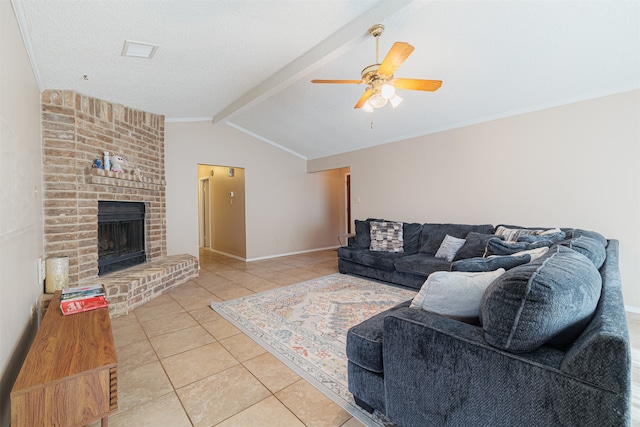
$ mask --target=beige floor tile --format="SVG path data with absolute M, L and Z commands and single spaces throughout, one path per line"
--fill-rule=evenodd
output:
M 304 427 L 304 424 L 281 403 L 274 396 L 270 396 L 215 426 L 218 427 Z
M 130 408 L 143 404 L 168 393 L 172 392 L 173 388 L 162 367 L 160 362 L 154 362 L 126 371 L 126 375 L 118 376 L 118 406 L 120 412 L 125 411 Z
M 156 352 L 161 359 L 195 348 L 211 343 L 214 339 L 205 329 L 198 325 L 190 328 L 155 337 L 149 339 Z
M 142 339 L 124 346 L 118 347 L 117 350 L 118 370 L 121 375 L 125 374 L 129 370 L 134 369 L 146 364 L 158 361 L 156 353 L 147 339 Z
M 211 299 L 214 295 L 200 285 L 186 289 L 182 289 L 178 288 L 177 290 L 171 292 L 171 295 L 184 309 L 191 310 L 208 306 Z
M 185 311 L 177 302 L 167 295 L 163 295 L 157 298 L 163 298 L 164 303 L 160 304 L 147 305 L 151 303 L 147 303 L 135 309 L 134 312 L 140 322 L 148 321 L 176 315 Z M 164 299 L 165 297 L 169 299 Z
M 219 319 L 209 322 L 202 324 L 202 325 L 215 339 L 219 341 L 226 338 L 242 333 L 239 329 L 225 319 L 220 317 Z
M 270 395 L 269 391 L 241 365 L 238 365 L 178 389 L 177 393 L 195 427 L 206 427 L 214 425 L 236 414 L 262 400 Z
M 257 378 L 273 393 L 274 393 L 300 380 L 300 376 L 280 361 L 274 356 L 269 353 L 266 353 L 244 362 L 244 366 Z
M 188 312 L 182 312 L 165 318 L 148 320 L 141 322 L 144 331 L 149 338 L 189 328 L 198 325 L 198 323 Z
M 134 313 L 129 313 L 129 314 L 109 319 L 113 330 L 114 330 L 127 326 L 138 323 L 138 320 Z
M 348 413 L 304 380 L 300 380 L 292 385 L 276 393 L 275 396 L 309 427 L 321 427 L 334 426 L 339 427 L 351 417 Z
M 361 427 L 366 426 L 356 418 L 354 417 L 352 417 L 343 424 L 342 425 L 341 427 Z
M 109 417 L 109 427 L 155 427 L 160 426 L 183 427 L 191 427 L 192 425 L 181 404 L 174 391 L 170 393 L 123 412 L 119 412 L 114 415 Z
M 195 320 L 201 324 L 210 322 L 223 318 L 216 311 L 212 309 L 209 301 L 207 306 L 193 310 L 190 310 L 189 313 Z
M 254 294 L 252 291 L 237 284 L 234 288 L 221 291 L 215 292 L 215 295 L 222 299 L 224 301 L 226 301 Z
M 112 331 L 114 339 L 115 344 L 117 349 L 132 343 L 147 339 L 143 329 L 140 324 L 136 320 L 136 323 L 132 323 L 126 326 L 121 327 Z
M 215 273 L 235 283 L 239 283 L 240 284 L 244 281 L 251 280 L 252 276 L 250 273 L 244 271 L 240 271 L 236 269 L 232 269 L 228 270 L 222 270 Z
M 240 363 L 219 343 L 215 342 L 160 360 L 175 388 L 179 388 L 196 381 L 229 368 Z
M 243 362 L 265 353 L 267 351 L 245 334 L 239 334 L 220 340 L 220 342 L 238 361 Z

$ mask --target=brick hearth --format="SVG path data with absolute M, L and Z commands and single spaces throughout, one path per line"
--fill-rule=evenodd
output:
M 198 264 L 195 256 L 187 262 L 188 257 L 177 262 L 173 257 L 166 257 L 166 213 L 164 159 L 164 116 L 133 109 L 69 91 L 46 90 L 42 95 L 43 182 L 45 257 L 69 256 L 69 287 L 98 281 L 97 217 L 99 200 L 144 202 L 146 206 L 145 228 L 147 263 L 136 270 L 113 273 L 119 276 L 118 285 L 107 290 L 113 301 L 112 314 L 124 314 L 132 307 L 166 289 L 175 286 L 197 275 Z M 127 160 L 124 174 L 92 168 L 94 159 L 102 159 L 104 151 L 121 156 Z M 140 279 L 149 275 L 141 273 L 147 267 L 155 272 L 150 276 L 168 277 L 165 283 L 157 283 L 158 292 L 132 293 Z M 121 277 L 132 276 L 127 292 L 130 302 L 124 306 Z M 108 273 L 99 279 L 106 284 L 112 282 Z M 165 272 L 158 276 L 158 268 L 163 268 Z M 144 279 L 146 284 L 157 281 Z M 181 272 L 174 278 L 176 268 Z

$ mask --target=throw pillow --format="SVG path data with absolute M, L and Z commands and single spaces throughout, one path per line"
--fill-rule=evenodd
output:
M 486 256 L 495 255 L 511 255 L 522 251 L 544 247 L 549 247 L 553 245 L 552 240 L 541 240 L 533 243 L 523 242 L 514 242 L 504 241 L 494 238 L 489 240 L 487 245 Z
M 494 235 L 505 237 L 503 238 L 508 242 L 516 242 L 521 235 L 537 235 L 545 231 L 544 229 L 536 229 L 514 228 L 509 228 L 501 225 L 496 228 Z
M 559 245 L 554 251 L 534 262 L 516 267 L 497 278 L 487 289 L 482 299 L 480 308 L 485 340 L 492 346 L 515 353 L 532 351 L 546 344 L 553 346 L 565 347 L 573 342 L 590 322 L 600 297 L 602 283 L 602 279 L 598 271 L 588 258 L 577 252 Z
M 532 262 L 536 260 L 545 254 L 551 249 L 547 246 L 543 247 L 517 252 L 511 255 L 512 256 L 516 256 L 529 255 L 531 258 L 530 262 Z M 492 256 L 488 257 L 491 258 Z
M 544 240 L 548 240 L 554 243 L 560 242 L 566 238 L 566 233 L 558 229 L 557 231 L 551 230 L 538 235 L 520 235 L 517 240 L 519 242 L 525 242 L 532 243 Z
M 501 268 L 508 270 L 519 265 L 525 264 L 531 261 L 531 255 L 527 254 L 520 255 L 496 256 L 491 256 L 487 258 L 479 257 L 464 259 L 456 261 L 451 264 L 451 271 L 482 272 L 494 271 Z
M 438 250 L 435 255 L 436 258 L 444 259 L 449 262 L 453 261 L 454 258 L 459 249 L 464 245 L 466 240 L 458 238 L 448 235 L 446 235 Z
M 404 252 L 403 243 L 403 224 L 400 222 L 382 222 L 372 221 L 370 224 L 370 235 L 371 241 L 369 249 L 373 251 L 395 252 L 396 253 Z
M 506 272 L 503 268 L 492 272 L 471 273 L 467 272 L 435 272 L 430 275 L 412 301 L 410 307 L 421 309 L 458 320 L 468 322 L 474 322 L 478 318 L 481 299 L 487 287 L 496 279 Z
M 469 232 L 465 238 L 465 243 L 456 254 L 454 261 L 471 258 L 480 257 L 484 256 L 488 241 L 492 238 L 497 238 L 504 239 L 504 237 L 491 234 L 487 234 L 475 232 Z

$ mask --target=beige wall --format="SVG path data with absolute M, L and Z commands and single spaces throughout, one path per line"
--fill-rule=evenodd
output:
M 9 393 L 36 328 L 37 321 L 32 319 L 30 312 L 43 292 L 43 285 L 38 283 L 37 268 L 37 258 L 43 254 L 41 153 L 40 130 L 40 95 L 15 18 L 10 1 L 2 0 L 0 5 L 0 221 L 0 367 L 2 374 L 0 382 L 0 425 L 5 426 L 9 425 Z
M 322 170 L 347 165 L 351 166 L 352 202 L 360 197 L 360 203 L 353 203 L 354 218 L 377 217 L 416 222 L 505 223 L 532 226 L 565 226 L 597 230 L 609 238 L 620 239 L 620 261 L 626 306 L 640 308 L 640 158 L 640 91 L 634 91 L 420 137 L 336 156 L 309 161 L 309 171 Z
M 167 241 L 169 254 L 189 253 L 198 256 L 197 164 L 232 165 L 245 170 L 246 259 L 251 260 L 338 246 L 336 235 L 344 232 L 344 195 L 342 186 L 337 192 L 336 172 L 307 174 L 307 161 L 223 124 L 214 126 L 209 122 L 167 122 L 165 126 L 165 156 L 167 191 Z

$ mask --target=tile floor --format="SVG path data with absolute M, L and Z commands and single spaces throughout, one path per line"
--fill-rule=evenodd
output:
M 296 283 L 337 272 L 337 258 L 335 249 L 248 263 L 206 251 L 200 253 L 201 270 L 199 277 L 139 307 L 127 315 L 112 319 L 112 328 L 118 356 L 118 412 L 109 417 L 109 426 L 231 427 L 260 426 L 333 426 L 354 427 L 362 424 L 305 381 L 209 307 L 210 300 L 221 301 Z
M 208 427 L 331 426 L 355 427 L 363 425 L 314 388 L 211 309 L 208 302 L 233 299 L 249 294 L 292 284 L 337 272 L 337 259 L 335 250 L 318 252 L 247 263 L 206 251 L 200 253 L 201 272 L 199 277 L 125 315 L 111 320 L 119 364 L 119 410 L 108 419 L 111 427 L 128 426 Z M 640 395 L 640 364 L 636 357 L 640 352 L 640 313 L 627 313 L 634 360 L 632 371 L 632 387 L 635 396 Z M 633 415 L 632 425 L 640 425 L 640 419 Z

